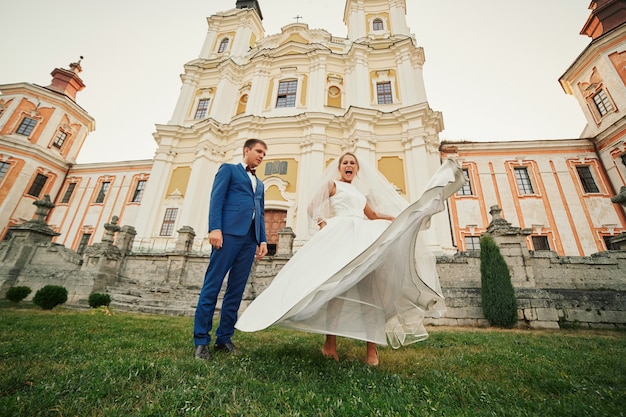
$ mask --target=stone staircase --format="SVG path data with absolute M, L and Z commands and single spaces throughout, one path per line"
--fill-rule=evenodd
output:
M 107 287 L 106 291 L 111 297 L 111 302 L 110 307 L 118 310 L 176 316 L 193 316 L 200 291 L 200 288 L 188 288 L 177 284 L 167 285 L 159 283 L 142 282 L 126 278 L 121 278 L 115 285 Z

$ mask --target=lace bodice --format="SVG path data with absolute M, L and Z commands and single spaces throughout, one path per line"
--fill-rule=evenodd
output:
M 331 206 L 336 216 L 353 217 L 364 217 L 364 210 L 366 203 L 366 197 L 362 194 L 353 186 L 351 184 L 340 181 L 335 181 L 336 187 L 336 192 L 330 199 Z

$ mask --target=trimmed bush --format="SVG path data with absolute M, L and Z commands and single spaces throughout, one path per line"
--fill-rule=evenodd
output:
M 110 302 L 111 302 L 111 298 L 109 294 L 97 293 L 92 293 L 89 297 L 88 302 L 90 307 L 95 308 L 102 306 L 109 306 Z
M 492 326 L 509 328 L 517 325 L 517 303 L 508 267 L 495 242 L 491 236 L 484 234 L 480 240 L 480 254 L 481 262 L 480 266 L 481 276 L 481 296 L 483 312 L 486 318 Z
M 7 299 L 15 303 L 19 302 L 26 298 L 32 291 L 30 287 L 24 286 L 16 286 L 12 287 L 7 291 L 6 296 Z
M 66 302 L 68 297 L 68 291 L 64 287 L 55 285 L 46 285 L 37 291 L 33 298 L 33 302 L 40 307 L 45 310 L 51 310 L 56 306 L 62 304 Z

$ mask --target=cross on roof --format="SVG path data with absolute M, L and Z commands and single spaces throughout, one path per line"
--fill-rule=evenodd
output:
M 295 17 L 293 18 L 296 19 L 296 22 L 299 23 L 299 19 L 302 19 L 303 17 L 299 15 L 298 15 Z

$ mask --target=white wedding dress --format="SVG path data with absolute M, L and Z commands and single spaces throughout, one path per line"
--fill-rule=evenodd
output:
M 385 220 L 369 220 L 364 216 L 365 196 L 349 183 L 336 181 L 336 193 L 330 200 L 335 216 L 327 220 L 327 225 L 313 236 L 286 264 L 267 288 L 244 311 L 236 324 L 237 329 L 248 332 L 257 331 L 275 325 L 308 332 L 341 336 L 387 345 L 387 341 L 395 348 L 425 339 L 428 335 L 423 325 L 424 317 L 440 317 L 446 310 L 433 255 L 419 236 L 419 231 L 426 228 L 432 215 L 443 210 L 445 200 L 462 186 L 464 181 L 460 168 L 454 163 L 447 163 L 439 169 L 420 199 L 401 212 L 393 222 Z

